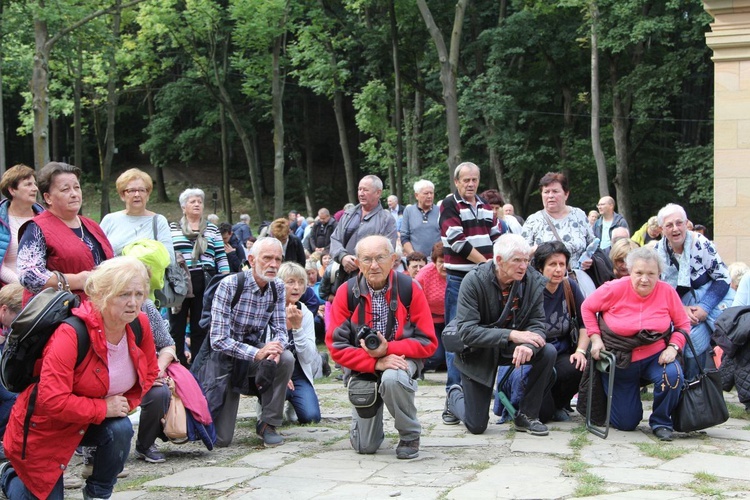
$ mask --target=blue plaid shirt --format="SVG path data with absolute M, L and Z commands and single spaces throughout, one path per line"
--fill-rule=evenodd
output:
M 258 348 L 250 344 L 259 342 L 267 323 L 269 328 L 266 342 L 279 341 L 285 348 L 287 344 L 287 337 L 285 307 L 285 287 L 283 282 L 278 279 L 268 285 L 276 287 L 278 299 L 271 313 L 267 311 L 274 298 L 269 286 L 263 291 L 257 284 L 251 271 L 245 271 L 244 289 L 235 307 L 231 309 L 231 302 L 237 286 L 237 275 L 232 275 L 222 280 L 217 287 L 212 304 L 211 313 L 210 340 L 212 349 L 219 351 L 236 358 L 254 360 Z

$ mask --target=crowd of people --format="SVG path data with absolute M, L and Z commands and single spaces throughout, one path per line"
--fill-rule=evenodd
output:
M 312 219 L 292 210 L 284 217 L 262 223 L 255 237 L 246 213 L 233 225 L 205 212 L 205 192 L 188 188 L 178 196 L 183 217 L 171 222 L 146 207 L 154 185 L 149 175 L 135 167 L 120 174 L 115 187 L 126 208 L 97 222 L 81 215 L 80 169 L 54 161 L 37 172 L 21 164 L 7 170 L 0 181 L 0 281 L 0 322 L 5 333 L 28 300 L 46 288 L 70 290 L 82 300 L 72 313 L 85 323 L 91 345 L 83 363 L 75 364 L 75 328 L 61 324 L 46 346 L 37 383 L 17 395 L 0 386 L 0 428 L 6 461 L 0 468 L 0 487 L 9 498 L 62 497 L 67 463 L 77 449 L 89 465 L 83 498 L 108 498 L 126 463 L 134 433 L 128 414 L 141 407 L 134 455 L 152 464 L 167 461 L 156 440 L 167 440 L 160 422 L 169 409 L 173 369 L 191 369 L 211 417 L 216 447 L 232 444 L 241 394 L 258 397 L 256 433 L 265 446 L 278 446 L 285 441 L 276 429 L 285 422 L 316 423 L 322 418 L 314 381 L 331 373 L 331 358 L 352 404 L 351 445 L 356 453 L 374 454 L 384 442 L 383 407 L 392 415 L 398 435 L 397 459 L 412 459 L 419 455 L 421 427 L 414 397 L 425 370 L 445 371 L 446 400 L 442 418 L 444 425 L 464 424 L 470 433 L 484 433 L 489 423 L 491 402 L 501 422 L 512 421 L 516 430 L 539 436 L 549 434 L 548 422 L 569 420 L 585 368 L 605 350 L 615 355 L 619 368 L 613 384 L 611 425 L 630 431 L 643 419 L 641 396 L 643 383 L 653 384 L 654 402 L 649 424 L 658 440 L 672 440 L 672 414 L 684 384 L 712 359 L 711 335 L 718 316 L 729 306 L 750 304 L 750 274 L 746 266 L 727 267 L 706 235 L 691 229 L 684 208 L 669 203 L 632 235 L 612 196 L 602 197 L 591 213 L 567 204 L 571 191 L 565 174 L 550 171 L 539 180 L 542 209 L 523 219 L 496 189 L 480 192 L 480 167 L 465 161 L 454 172 L 454 191 L 436 202 L 435 184 L 423 178 L 413 184 L 413 203 L 403 204 L 392 194 L 382 204 L 383 182 L 375 175 L 365 175 L 358 184 L 357 201 L 334 213 L 322 207 Z M 184 266 L 188 291 L 178 304 L 163 308 L 153 293 L 164 285 L 165 271 Z M 750 409 L 750 388 L 741 387 L 740 399 Z M 742 356 L 727 365 L 744 371 Z M 684 349 L 688 336 L 695 347 L 695 355 Z M 601 383 L 606 387 L 609 375 L 601 372 Z M 318 352 L 324 342 L 330 355 Z

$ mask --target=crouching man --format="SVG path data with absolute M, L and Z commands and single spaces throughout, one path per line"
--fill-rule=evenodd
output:
M 331 320 L 326 336 L 326 343 L 334 360 L 344 368 L 348 379 L 349 398 L 354 407 L 350 435 L 351 444 L 357 453 L 374 454 L 384 440 L 383 421 L 383 403 L 393 417 L 400 439 L 396 451 L 398 459 L 410 459 L 418 457 L 421 429 L 415 404 L 416 381 L 425 359 L 433 354 L 437 346 L 431 315 L 426 299 L 419 285 L 406 275 L 392 271 L 397 257 L 389 240 L 381 236 L 369 236 L 359 241 L 355 249 L 359 274 L 338 288 L 332 307 Z
M 461 375 L 462 386 L 454 385 L 449 388 L 446 405 L 449 411 L 463 422 L 472 434 L 481 434 L 486 430 L 489 418 L 488 406 L 499 365 L 513 365 L 517 368 L 524 364 L 531 364 L 525 393 L 514 421 L 516 430 L 540 436 L 548 435 L 548 428 L 537 419 L 544 393 L 549 384 L 556 356 L 556 349 L 545 341 L 545 312 L 543 306 L 544 277 L 532 269 L 528 272 L 530 252 L 529 244 L 520 235 L 506 234 L 499 237 L 493 245 L 493 261 L 481 264 L 467 275 L 460 286 L 457 310 L 457 332 L 467 348 L 455 357 L 455 364 Z

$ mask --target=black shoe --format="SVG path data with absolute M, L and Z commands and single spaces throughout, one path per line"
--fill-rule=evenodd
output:
M 258 421 L 256 428 L 256 434 L 262 438 L 265 447 L 274 447 L 283 444 L 284 442 L 283 438 L 278 434 L 275 427 L 262 421 Z
M 661 441 L 670 442 L 673 438 L 673 433 L 669 428 L 665 427 L 660 427 L 653 430 L 653 434 Z
M 322 373 L 324 377 L 329 377 L 331 373 L 331 368 L 329 362 L 329 357 L 328 353 L 321 353 L 320 356 L 321 356 L 322 364 Z
M 446 425 L 456 425 L 460 423 L 460 419 L 453 414 L 448 408 L 448 395 L 446 398 L 444 409 L 442 416 L 443 423 Z M 462 387 L 458 384 L 454 384 L 447 390 L 448 394 L 454 390 L 458 390 L 462 391 Z
M 535 436 L 544 436 L 548 435 L 548 428 L 537 419 L 531 419 L 524 414 L 519 412 L 514 419 L 514 423 L 516 431 L 528 433 Z
M 398 459 L 410 459 L 417 458 L 419 454 L 420 439 L 419 438 L 410 441 L 400 440 L 396 449 L 396 454 Z

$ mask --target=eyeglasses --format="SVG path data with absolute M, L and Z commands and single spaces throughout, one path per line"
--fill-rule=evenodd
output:
M 359 262 L 363 264 L 369 268 L 375 260 L 379 266 L 386 264 L 391 257 L 388 255 L 379 255 L 375 257 L 363 257 L 359 259 L 358 258 Z
M 144 188 L 131 188 L 123 190 L 125 194 L 132 195 L 139 194 L 143 195 L 147 193 L 147 190 Z
M 670 230 L 674 228 L 680 228 L 684 226 L 685 225 L 685 221 L 681 220 L 677 220 L 672 223 L 669 223 L 664 226 L 665 229 Z

